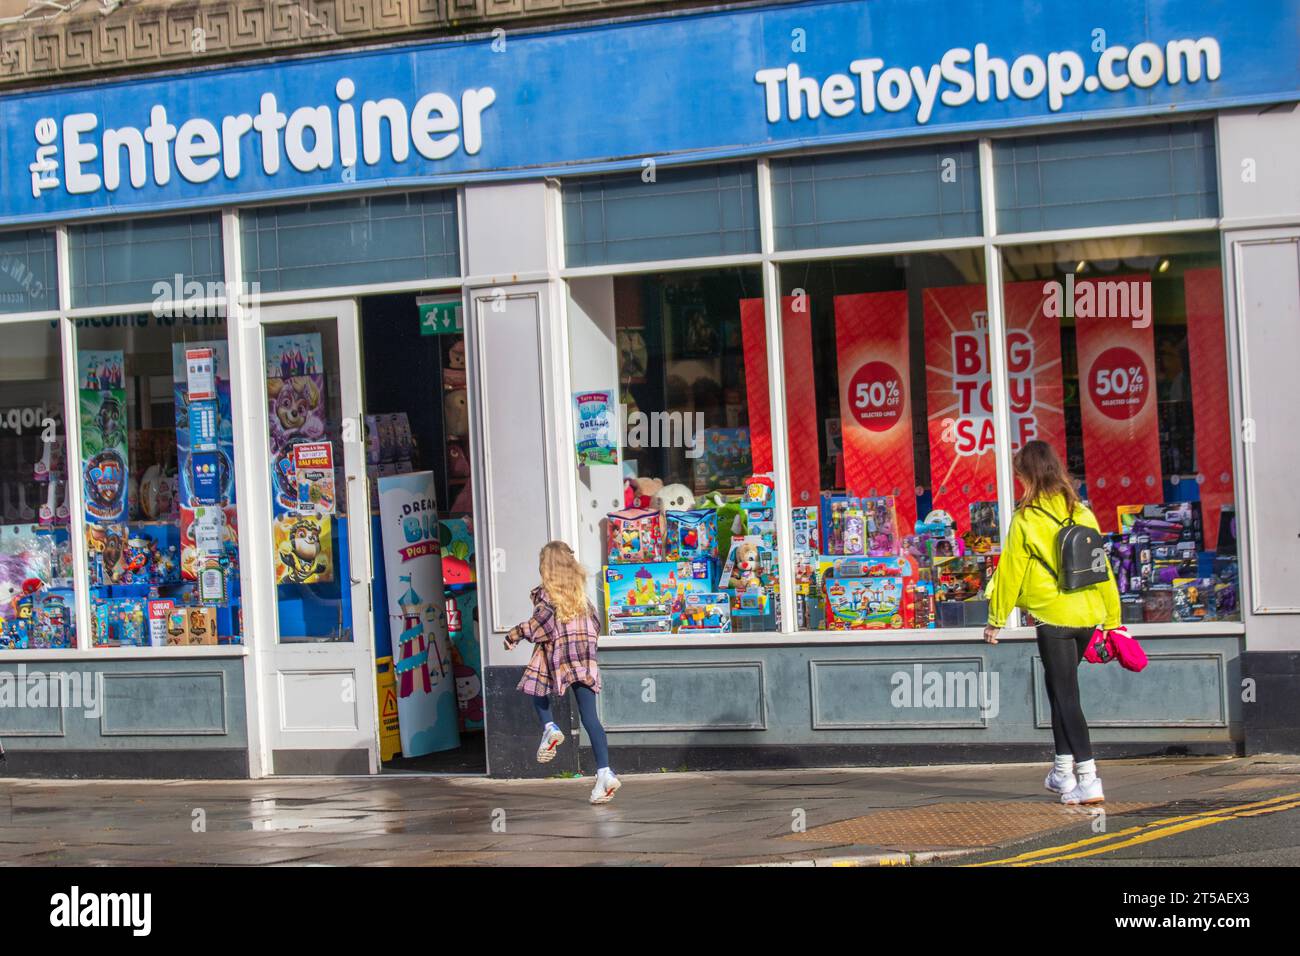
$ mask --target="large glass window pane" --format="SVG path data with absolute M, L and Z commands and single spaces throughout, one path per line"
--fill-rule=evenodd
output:
M 352 642 L 354 637 L 351 579 L 360 572 L 351 566 L 350 535 L 358 533 L 352 524 L 344 472 L 344 418 L 338 330 L 333 318 L 264 326 L 273 520 L 272 559 L 275 571 L 279 639 L 283 643 Z M 370 514 L 361 514 L 359 520 L 369 522 Z
M 58 308 L 55 242 L 53 231 L 33 231 L 0 233 L 0 312 L 11 313 L 50 311 Z
M 833 153 L 773 160 L 771 164 L 775 237 L 777 250 L 814 248 L 979 235 L 981 228 L 980 199 L 977 147 L 975 143 L 957 143 L 928 147 L 882 150 L 863 153 Z
M 752 163 L 656 169 L 652 180 L 642 171 L 566 181 L 563 192 L 566 266 L 577 267 L 616 263 L 749 253 L 758 252 L 756 167 Z
M 69 228 L 69 247 L 72 305 L 78 307 L 139 304 L 171 299 L 199 299 L 220 293 L 223 269 L 220 215 L 215 213 L 118 221 Z
M 983 626 L 988 611 L 982 593 L 1000 553 L 993 415 L 983 260 L 978 250 L 884 257 L 782 266 L 780 274 L 798 611 L 800 629 L 851 630 Z M 1053 382 L 1053 367 L 1045 360 L 1030 370 L 1039 393 L 1024 430 L 1043 434 L 1059 428 L 1059 381 Z
M 451 276 L 460 272 L 455 191 L 444 190 L 245 209 L 240 214 L 245 280 L 263 292 L 369 284 Z
M 619 635 L 724 633 L 779 630 L 776 532 L 765 318 L 759 269 L 749 268 L 606 277 L 571 282 L 570 330 L 583 523 L 580 556 L 598 575 L 599 600 L 608 634 Z
M 0 435 L 0 648 L 67 648 L 75 645 L 76 636 L 67 497 L 66 437 L 61 343 L 58 322 L 43 321 L 0 325 Z
M 94 646 L 193 646 L 243 643 L 231 402 L 231 369 L 224 317 L 141 314 L 77 320 L 80 438 L 79 463 L 84 494 Z
M 1191 622 L 1240 619 L 1227 356 L 1219 243 L 1214 233 L 1177 236 L 1121 238 L 1007 248 L 1004 253 L 1008 315 L 1033 315 L 1033 349 L 1059 348 L 1063 383 L 1066 463 L 1106 534 L 1127 622 Z
M 1123 128 L 996 140 L 993 147 L 998 226 L 1002 233 L 1214 217 L 1218 215 L 1217 174 L 1212 123 L 1205 122 Z

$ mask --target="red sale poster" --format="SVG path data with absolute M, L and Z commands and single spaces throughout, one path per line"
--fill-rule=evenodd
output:
M 782 301 L 782 335 L 791 493 L 792 504 L 796 506 L 814 505 L 818 502 L 820 482 L 820 463 L 810 317 L 807 298 L 784 297 Z M 755 473 L 771 471 L 773 467 L 768 396 L 767 344 L 762 299 L 741 300 L 742 332 L 746 371 L 746 385 L 751 427 L 751 446 Z
M 754 473 L 767 473 L 773 471 L 769 395 L 769 379 L 767 359 L 767 346 L 763 299 L 740 299 L 741 324 L 752 463 Z
M 1222 278 L 1219 267 L 1186 271 L 1184 278 L 1197 474 L 1202 507 L 1205 547 L 1212 550 L 1216 546 L 1222 506 L 1233 504 L 1233 467 Z
M 972 502 L 997 500 L 991 375 L 985 287 L 980 284 L 929 289 L 923 295 L 927 366 L 927 417 L 934 507 L 948 511 L 962 532 L 969 529 L 969 506 Z M 1042 283 L 1032 282 L 1006 286 L 1006 341 L 1012 450 L 1035 438 L 1050 442 L 1064 458 L 1065 446 L 1059 330 L 1055 319 L 1044 317 Z
M 1065 297 L 1064 308 L 1075 313 L 1087 493 L 1102 531 L 1117 531 L 1117 505 L 1155 503 L 1163 500 L 1154 358 L 1154 339 L 1150 310 L 1150 279 L 1122 278 L 1103 280 L 1076 280 L 1073 284 L 1074 295 Z M 1129 301 L 1145 301 L 1148 305 L 1143 315 L 1134 310 L 1104 308 L 1101 303 L 1116 301 L 1107 289 L 1126 284 L 1132 288 Z
M 909 364 L 907 293 L 901 291 L 838 296 L 834 300 L 838 362 L 841 427 L 847 491 L 858 496 L 895 495 L 899 525 L 910 529 L 916 519 Z

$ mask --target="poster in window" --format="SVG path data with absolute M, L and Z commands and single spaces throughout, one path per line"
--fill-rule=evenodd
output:
M 908 293 L 900 291 L 835 296 L 834 307 L 838 358 L 841 435 L 844 451 L 844 477 L 848 493 L 857 497 L 895 496 L 898 520 L 905 529 L 916 522 L 916 508 L 910 385 L 909 378 Z
M 85 350 L 78 352 L 78 381 L 81 436 L 81 453 L 86 519 L 90 524 L 120 524 L 128 520 L 128 427 L 123 352 Z
M 926 350 L 927 421 L 933 506 L 954 517 L 959 535 L 971 530 L 971 505 L 997 499 L 991 364 L 988 333 L 986 287 L 981 284 L 926 289 L 923 298 Z M 1029 440 L 1045 440 L 1066 458 L 1059 320 L 1043 315 L 1044 295 L 1041 281 L 1007 284 L 1004 294 L 1011 449 L 1013 453 Z
M 1150 314 L 1151 279 L 1144 277 L 1118 277 L 1104 280 L 1085 279 L 1073 280 L 1074 294 L 1061 296 L 1060 312 L 1075 320 L 1077 344 L 1087 496 L 1103 533 L 1117 530 L 1117 506 L 1162 502 L 1163 492 L 1155 374 L 1154 334 Z M 1145 301 L 1147 309 L 1136 307 Z
M 277 515 L 298 510 L 299 489 L 293 462 L 293 447 L 302 442 L 320 442 L 326 438 L 326 398 L 320 333 L 307 333 L 266 338 L 268 413 L 274 511 Z

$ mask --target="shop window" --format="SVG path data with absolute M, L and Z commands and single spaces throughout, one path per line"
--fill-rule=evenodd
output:
M 765 319 L 759 270 L 751 268 L 593 278 L 570 282 L 571 366 L 583 526 L 580 556 L 597 574 L 598 601 L 610 635 L 696 634 L 779 630 L 776 533 Z
M 0 313 L 16 313 L 50 311 L 58 309 L 55 242 L 53 231 L 33 231 L 0 233 Z
M 856 630 L 982 626 L 988 617 L 983 592 L 1001 549 L 983 259 L 978 250 L 782 266 L 781 270 L 783 335 L 799 630 Z M 1015 435 L 1059 433 L 1059 377 L 1049 355 L 1042 354 L 1027 371 L 1033 395 L 1017 408 Z
M 66 435 L 64 412 L 62 353 L 58 322 L 43 321 L 0 325 L 4 346 L 0 353 L 0 649 L 67 648 L 75 645 L 75 608 L 67 499 Z
M 995 140 L 993 147 L 998 228 L 1001 233 L 1217 217 L 1218 213 L 1217 178 L 1213 125 L 1207 122 L 1123 128 L 1056 135 Z
M 69 229 L 69 254 L 72 306 L 79 307 L 144 304 L 172 300 L 212 298 L 222 293 L 223 267 L 220 215 L 214 214 L 128 220 L 73 227 Z M 176 288 L 178 276 L 183 287 Z
M 455 191 L 444 190 L 245 209 L 240 212 L 245 281 L 266 293 L 301 289 L 372 284 L 451 276 L 459 274 L 459 247 Z
M 1007 309 L 1036 315 L 1032 328 L 1035 349 L 1059 348 L 1064 389 L 1065 450 L 1070 471 L 1099 519 L 1120 588 L 1125 622 L 1240 620 L 1228 370 L 1219 243 L 1214 233 L 1177 236 L 1122 238 L 1008 248 L 1004 252 Z
M 832 153 L 771 161 L 775 238 L 777 250 L 817 248 L 980 235 L 981 229 L 980 196 L 977 147 L 975 143 L 959 143 L 930 147 L 886 150 L 864 153 Z
M 614 175 L 566 181 L 563 192 L 566 266 L 573 267 L 759 252 L 756 173 L 754 164 L 730 164 L 714 166 L 645 169 Z
M 87 563 L 92 617 L 90 630 L 95 647 L 242 644 L 242 616 L 238 570 L 238 535 L 231 410 L 231 368 L 224 317 L 140 314 L 76 320 L 80 445 L 78 461 L 84 496 Z

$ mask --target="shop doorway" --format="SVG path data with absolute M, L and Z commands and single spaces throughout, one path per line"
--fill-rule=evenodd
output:
M 366 493 L 357 309 L 355 302 L 348 300 L 269 307 L 261 310 L 260 348 L 252 350 L 244 373 L 260 382 L 268 437 L 249 443 L 259 487 L 252 503 L 259 560 L 270 560 L 265 579 L 274 582 L 274 601 L 256 601 L 257 633 L 275 637 L 256 641 L 270 772 L 281 774 L 375 773 L 379 769 L 373 652 L 369 506 Z M 192 445 L 200 448 L 205 425 L 191 424 Z
M 486 773 L 483 715 L 484 700 L 478 622 L 465 347 L 460 294 L 395 293 L 358 299 L 365 435 L 365 464 L 371 516 L 374 658 L 379 714 L 380 765 L 384 771 L 399 773 Z M 422 652 L 403 637 L 419 634 L 404 600 L 430 586 L 409 580 L 404 538 L 393 544 L 393 511 L 407 503 L 391 489 L 404 481 L 426 484 L 435 506 L 436 525 L 429 528 L 437 539 L 441 568 L 441 594 L 436 587 L 418 598 L 438 604 L 431 613 L 442 613 L 446 629 L 446 646 L 430 641 L 425 648 L 433 691 L 447 690 L 455 712 L 439 711 L 437 731 L 431 739 L 413 742 L 414 756 L 403 752 L 411 736 L 400 728 L 402 694 L 424 678 L 403 665 Z

